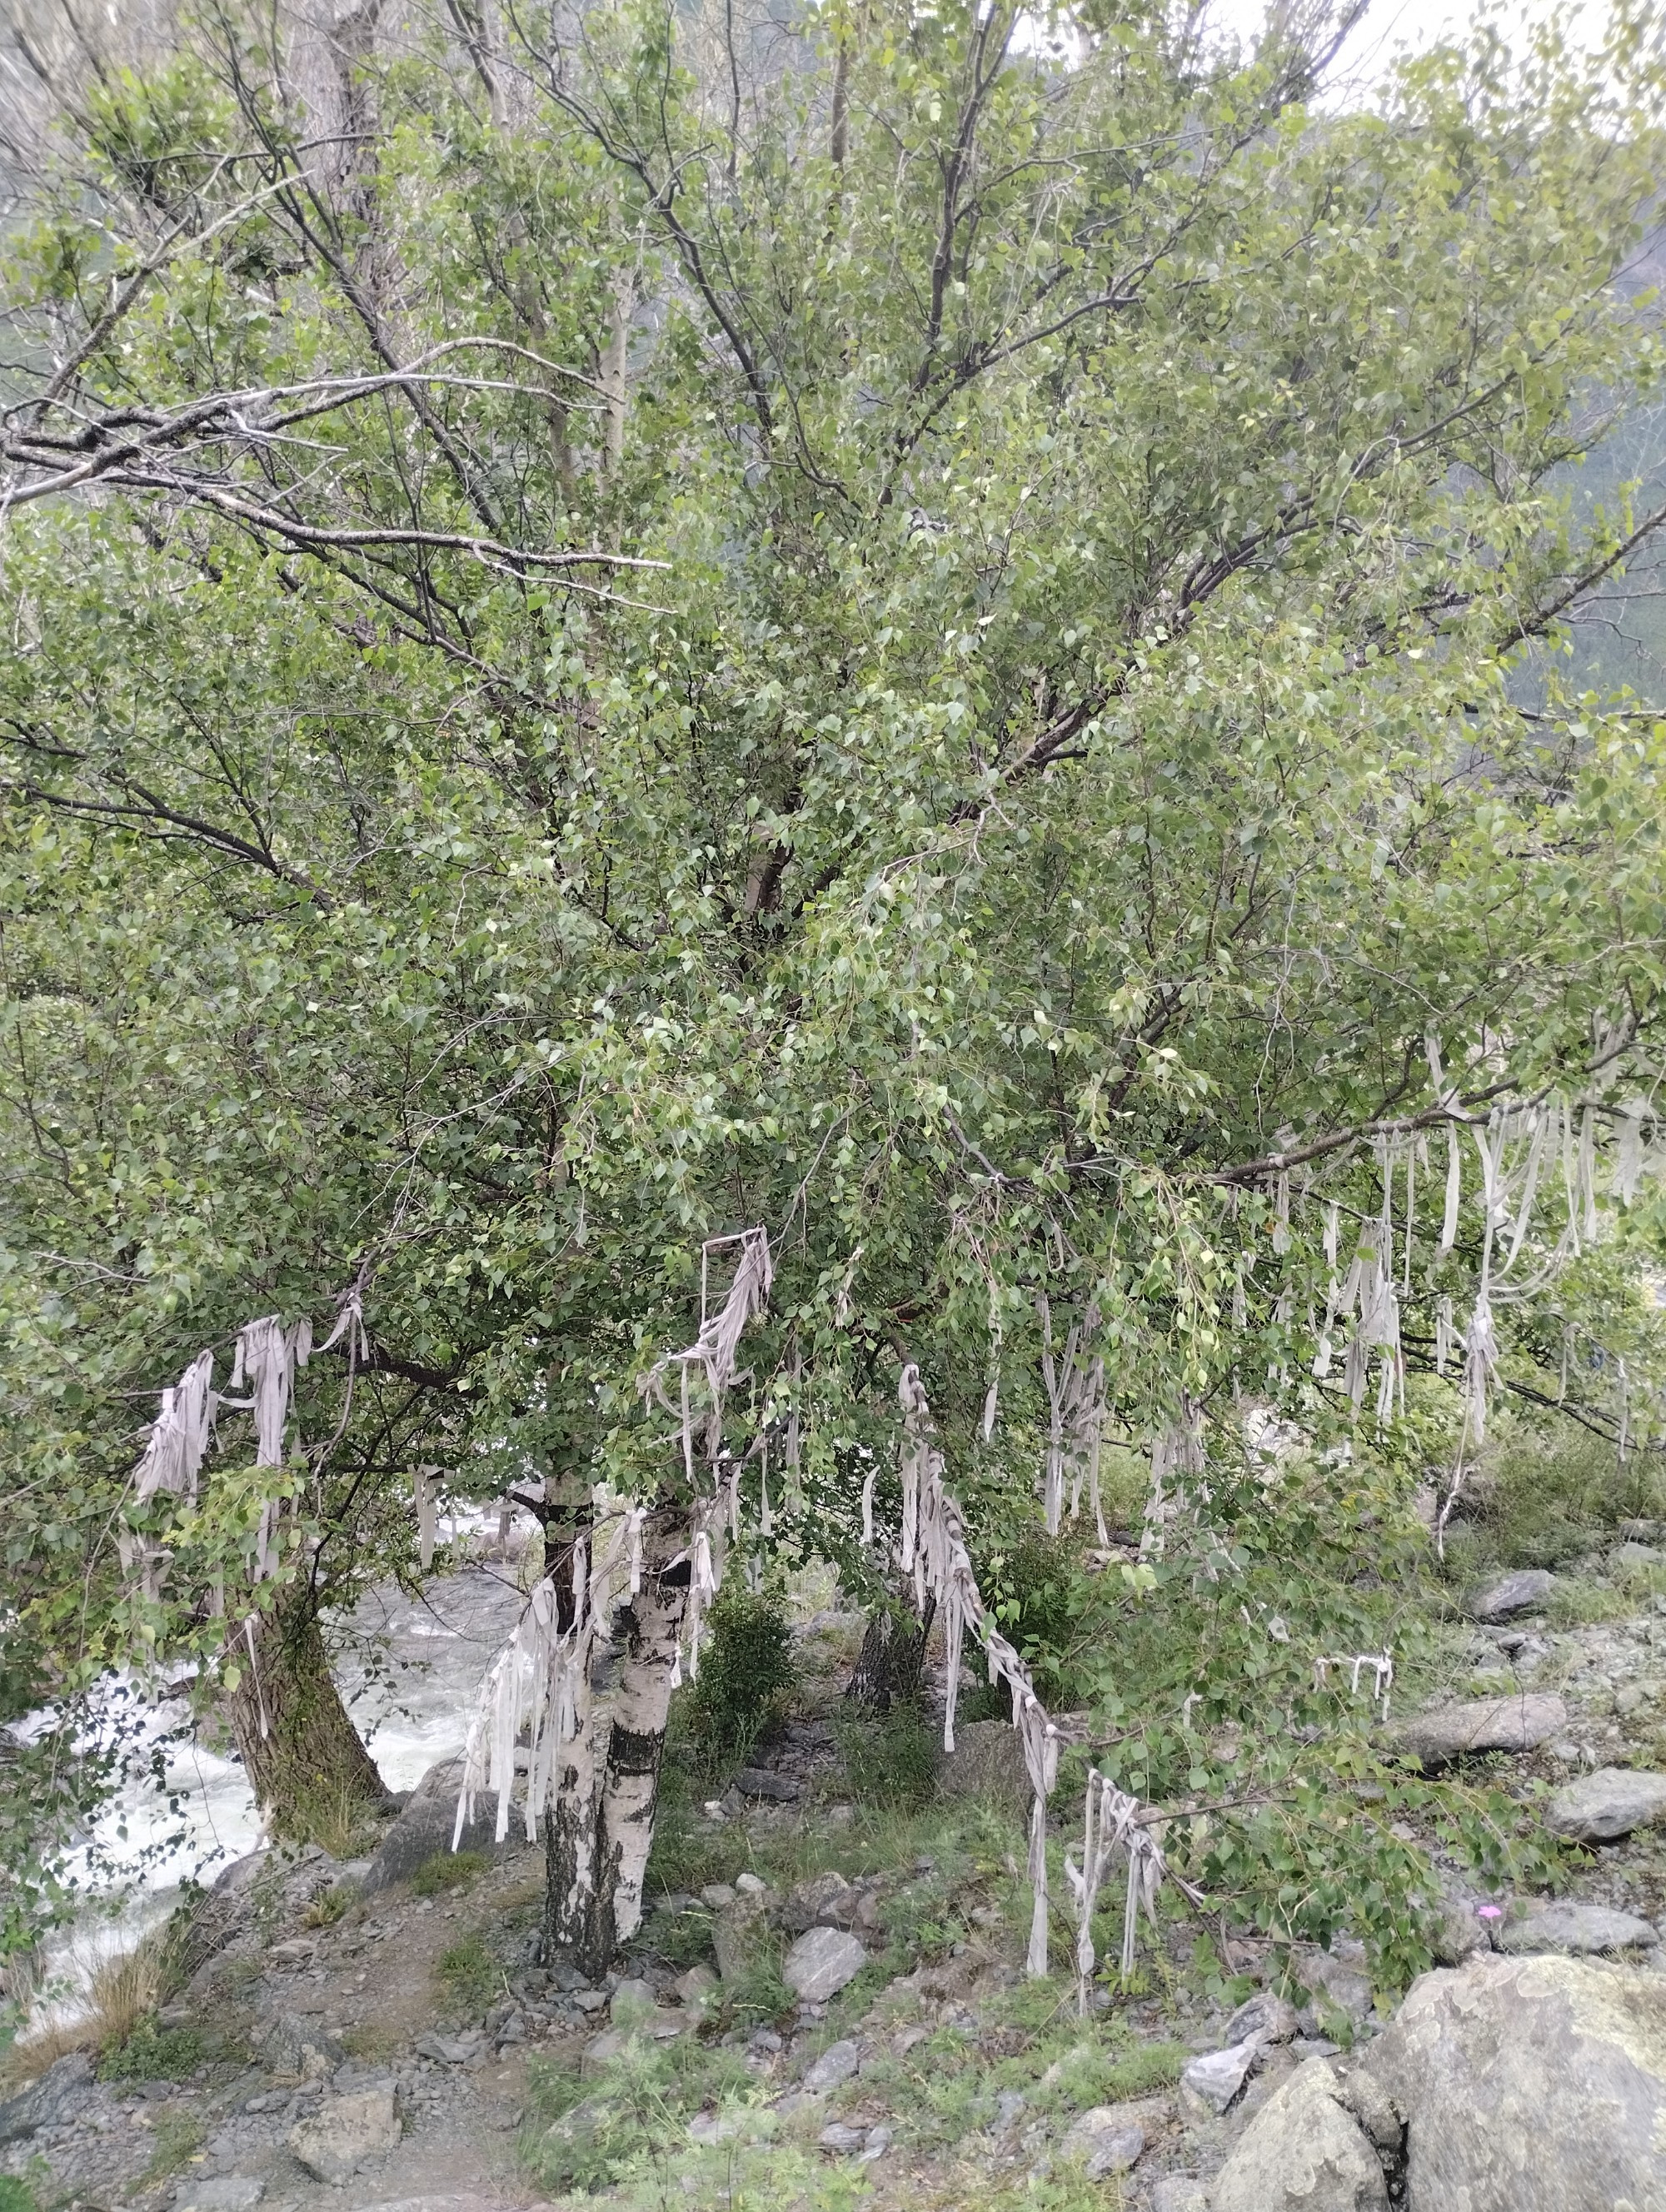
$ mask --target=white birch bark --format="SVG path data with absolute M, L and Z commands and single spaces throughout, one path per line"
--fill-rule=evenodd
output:
M 650 1570 L 630 1602 L 620 1651 L 617 1685 L 610 1703 L 611 1728 L 599 1825 L 606 1861 L 602 1876 L 611 1893 L 613 1943 L 627 1943 L 642 1923 L 644 1880 L 653 1838 L 661 1760 L 687 1587 Z

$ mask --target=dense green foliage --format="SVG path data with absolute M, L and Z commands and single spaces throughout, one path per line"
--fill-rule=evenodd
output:
M 1579 454 L 1659 374 L 1654 303 L 1622 282 L 1659 169 L 1659 77 L 1641 16 L 1589 66 L 1479 41 L 1410 64 L 1372 112 L 1310 107 L 1322 40 L 1298 21 L 1239 55 L 1155 8 L 1088 9 L 1069 61 L 1014 46 L 1015 12 L 813 11 L 730 71 L 717 20 L 630 0 L 569 20 L 532 10 L 509 45 L 344 56 L 327 113 L 306 109 L 258 18 L 228 12 L 149 77 L 103 83 L 7 268 L 16 348 L 36 381 L 11 420 L 0 715 L 0 1449 L 8 1516 L 1 1631 L 66 1699 L 137 1652 L 222 1659 L 216 1577 L 240 1591 L 263 1501 L 285 1492 L 283 1571 L 331 1603 L 415 1563 L 411 1467 L 481 1497 L 535 1469 L 570 1528 L 599 1474 L 640 1493 L 681 1484 L 673 1424 L 635 1385 L 648 1358 L 695 1334 L 701 1238 L 764 1223 L 778 1276 L 727 1418 L 733 1443 L 797 1417 L 806 1504 L 788 1544 L 853 1557 L 863 1445 L 879 1452 L 885 1516 L 898 1360 L 921 1364 L 955 1480 L 1000 1544 L 1027 1502 L 1047 1431 L 1037 1295 L 1104 1358 L 1105 1437 L 1140 1454 L 1183 1412 L 1198 1414 L 1214 1467 L 1201 1548 L 1119 1584 L 1136 1635 L 1213 1638 L 1223 1675 L 1310 1677 L 1314 1648 L 1266 1648 L 1290 1563 L 1402 1528 L 1418 1455 L 1450 1454 L 1450 1404 L 1363 1436 L 1347 1393 L 1312 1369 L 1328 1204 L 1355 1238 L 1380 1203 L 1374 1137 L 1444 1128 L 1424 1041 L 1436 1035 L 1463 1115 L 1562 1090 L 1602 1116 L 1652 1084 L 1662 1003 L 1663 731 L 1596 698 L 1516 703 L 1516 662 L 1622 564 L 1642 520 L 1558 490 Z M 154 1393 L 254 1312 L 325 1320 L 358 1286 L 369 1354 L 305 1371 L 291 1467 L 260 1472 L 234 1416 L 197 1505 L 125 1491 Z M 1471 1159 L 1454 1249 L 1438 1251 L 1440 1151 L 1417 1185 L 1402 1340 L 1426 1364 L 1441 1299 L 1467 1307 L 1489 1236 Z M 1569 1321 L 1554 1284 L 1498 1314 L 1505 1378 L 1552 1395 Z M 1278 1403 L 1315 1443 L 1269 1502 L 1241 1448 L 1245 1401 Z M 114 1537 L 143 1523 L 172 1559 L 156 1595 L 122 1576 Z M 1367 1593 L 1306 1623 L 1314 1636 L 1387 1632 L 1388 1600 Z M 1148 1787 L 1186 1785 L 1164 1716 L 1135 1761 Z M 1611 1376 L 1576 1363 L 1574 1395 L 1611 1425 Z M 1645 1337 L 1620 1257 L 1601 1309 Z M 1127 1706 L 1110 1644 L 1095 1697 Z
M 737 1581 L 725 1587 L 711 1613 L 711 1643 L 702 1650 L 697 1678 L 688 1699 L 690 1723 L 703 1754 L 720 1762 L 747 1754 L 779 1715 L 797 1674 L 786 1613 L 779 1595 L 766 1590 L 753 1594 Z

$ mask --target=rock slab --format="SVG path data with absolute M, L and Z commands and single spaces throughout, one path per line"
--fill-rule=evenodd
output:
M 836 2041 L 825 2049 L 806 2072 L 802 2084 L 806 2089 L 816 2094 L 828 2093 L 854 2077 L 860 2069 L 860 2055 L 859 2045 L 852 2039 Z
M 1091 2108 L 1080 2114 L 1065 2135 L 1061 2147 L 1064 2156 L 1081 2160 L 1085 2178 L 1093 2181 L 1132 2169 L 1146 2146 L 1146 2129 L 1122 2108 L 1109 2106 Z
M 1508 1954 L 1556 1954 L 1585 1955 L 1651 1948 L 1659 1942 L 1657 1931 L 1651 1923 L 1624 1911 L 1591 1904 L 1563 1901 L 1543 1906 L 1515 1921 L 1505 1923 L 1499 1947 Z
M 1180 2078 L 1183 2097 L 1217 2116 L 1224 2112 L 1239 2094 L 1257 2057 L 1264 2046 L 1262 2038 L 1253 2034 L 1238 2044 L 1194 2058 L 1183 2068 Z
M 1191 2176 L 1170 2174 L 1154 2183 L 1151 2197 L 1151 2212 L 1209 2212 L 1207 2190 L 1201 2181 Z
M 1327 2060 L 1314 2057 L 1300 2066 L 1252 2118 L 1216 2181 L 1211 2202 L 1213 2212 L 1387 2212 L 1389 2202 L 1383 2166 L 1371 2141 L 1345 2105 Z M 1417 2212 L 1427 2212 L 1420 2197 Z
M 726 1982 L 745 1975 L 755 1962 L 765 1927 L 767 1910 L 766 1899 L 756 1893 L 748 1892 L 734 1894 L 717 1912 L 713 1927 L 713 1946 L 720 1975 Z
M 1363 2063 L 1408 2121 L 1408 2202 L 1420 2212 L 1610 2212 L 1627 2202 L 1639 2212 L 1666 2201 L 1666 1978 L 1629 1967 L 1557 1956 L 1514 1960 L 1486 1954 L 1457 1968 L 1422 1976 Z
M 1581 1843 L 1611 1841 L 1666 1819 L 1666 1774 L 1639 1770 L 1602 1768 L 1581 1777 L 1554 1791 L 1546 1804 L 1543 1824 L 1557 1835 Z
M 27 2139 L 45 2126 L 56 2124 L 64 2117 L 70 2106 L 93 2081 L 92 2063 L 85 2052 L 71 2052 L 56 2061 L 40 2080 L 0 2106 L 0 2145 Z
M 1225 2042 L 1231 2046 L 1257 2036 L 1268 2044 L 1287 2044 L 1298 2034 L 1300 2023 L 1295 2008 L 1287 1999 L 1265 1990 L 1249 1999 L 1233 2014 L 1225 2029 Z
M 1566 1706 L 1560 1696 L 1525 1693 L 1505 1698 L 1474 1700 L 1429 1710 L 1401 1723 L 1390 1738 L 1395 1747 L 1427 1769 L 1437 1769 L 1462 1757 L 1495 1750 L 1521 1752 L 1535 1748 L 1566 1731 L 1570 1722 Z
M 793 1944 L 783 1964 L 782 1978 L 805 2003 L 826 2002 L 848 1984 L 867 1963 L 867 1951 L 854 1936 L 841 1929 L 820 1926 L 809 1929 Z
M 463 1765 L 459 1758 L 437 1763 L 425 1772 L 408 1803 L 388 1826 L 363 1878 L 362 1887 L 367 1895 L 411 1877 L 428 1860 L 451 1851 Z M 524 1825 L 512 1817 L 503 1842 L 496 1840 L 496 1796 L 482 1793 L 476 1798 L 475 1818 L 465 1826 L 457 1847 L 497 1861 L 526 1847 Z
M 258 2177 L 234 2174 L 222 2176 L 191 2178 L 182 2184 L 174 2198 L 174 2212 L 249 2212 L 262 2201 L 265 2192 L 265 2182 Z
M 316 2179 L 333 2186 L 344 2184 L 364 2160 L 385 2154 L 398 2146 L 401 2132 L 392 2089 L 381 2088 L 352 2094 L 331 2100 L 314 2116 L 298 2123 L 289 2133 L 289 2145 L 295 2156 Z
M 1557 1577 L 1547 1571 L 1530 1568 L 1507 1574 L 1481 1588 L 1471 1598 L 1469 1608 L 1473 1618 L 1481 1622 L 1495 1622 L 1545 1602 L 1557 1588 Z

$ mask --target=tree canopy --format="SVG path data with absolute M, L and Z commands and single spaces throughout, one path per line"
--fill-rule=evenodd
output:
M 1015 9 L 812 8 L 786 20 L 624 3 L 385 24 L 368 9 L 318 37 L 215 7 L 172 54 L 81 97 L 7 256 L 10 340 L 0 703 L 0 1120 L 6 1617 L 27 1699 L 68 1698 L 139 1649 L 219 1656 L 204 1589 L 240 1563 L 275 1480 L 295 1497 L 283 1571 L 332 1604 L 415 1560 L 414 1467 L 479 1498 L 536 1475 L 572 1527 L 597 1480 L 656 1498 L 683 1480 L 676 1428 L 636 1382 L 695 1326 L 702 1240 L 765 1225 L 776 1278 L 731 1416 L 738 1443 L 793 1425 L 810 1547 L 857 1560 L 859 1450 L 889 1451 L 900 1364 L 919 1364 L 958 1482 L 993 1514 L 1027 1515 L 1067 1386 L 1095 1435 L 1195 1479 L 1260 1405 L 1328 1445 L 1359 1430 L 1408 1470 L 1462 1461 L 1475 1389 L 1566 1390 L 1568 1326 L 1634 1328 L 1589 1197 L 1648 1136 L 1662 1014 L 1663 728 L 1626 698 L 1572 695 L 1555 675 L 1568 616 L 1634 558 L 1661 517 L 1573 499 L 1579 460 L 1659 374 L 1659 316 L 1636 277 L 1660 158 L 1660 70 L 1640 12 L 1589 63 L 1484 36 L 1408 63 L 1371 109 L 1316 102 L 1335 27 L 1288 11 L 1248 51 L 1180 10 L 1091 6 L 1048 27 Z M 328 1322 L 350 1289 L 363 1300 L 366 1357 L 317 1360 L 300 1384 L 300 1456 L 274 1478 L 229 1426 L 201 1504 L 136 1506 L 128 1483 L 155 1392 L 258 1312 Z M 173 1558 L 154 1595 L 123 1572 L 116 1537 L 144 1523 Z M 1469 1397 L 1405 1390 L 1452 1345 Z

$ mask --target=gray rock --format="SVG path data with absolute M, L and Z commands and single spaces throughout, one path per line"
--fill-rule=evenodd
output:
M 806 2071 L 803 2078 L 803 2087 L 815 2094 L 830 2092 L 853 2078 L 860 2070 L 860 2053 L 859 2045 L 853 2040 L 845 2039 L 836 2042 L 826 2048 Z
M 1347 1960 L 1324 1953 L 1316 1953 L 1300 1960 L 1295 1969 L 1303 1986 L 1359 2025 L 1373 2016 L 1375 1996 L 1368 1976 Z
M 841 1875 L 830 1870 L 798 1883 L 787 1895 L 781 1912 L 782 1925 L 795 1935 L 818 1924 L 852 1928 L 861 1894 Z
M 658 2003 L 657 1991 L 645 1980 L 627 1978 L 621 1980 L 612 1992 L 609 2006 L 609 2017 L 614 2025 L 628 2027 L 642 2023 L 655 2012 Z
M 478 2055 L 484 2045 L 478 2030 L 471 2030 L 456 2036 L 449 2036 L 435 2031 L 426 2032 L 416 2038 L 414 2047 L 418 2055 L 447 2065 L 463 2065 Z
M 1208 2196 L 1206 2185 L 1195 2177 L 1170 2174 L 1161 2179 L 1153 2185 L 1150 2198 L 1151 2212 L 1209 2212 Z
M 860 2151 L 866 2143 L 867 2132 L 863 2127 L 835 2122 L 824 2128 L 818 2139 L 822 2148 L 841 2154 L 848 2154 Z
M 1430 1710 L 1402 1723 L 1389 1736 L 1393 1747 L 1428 1770 L 1438 1769 L 1462 1757 L 1493 1750 L 1520 1752 L 1534 1748 L 1566 1732 L 1570 1723 L 1566 1706 L 1560 1695 L 1526 1694 L 1475 1700 Z
M 795 1801 L 800 1793 L 797 1782 L 769 1770 L 743 1767 L 733 1777 L 733 1785 L 745 1796 L 779 1802 Z
M 1593 1904 L 1564 1900 L 1537 1908 L 1519 1919 L 1503 1923 L 1499 1947 L 1508 1954 L 1558 1954 L 1583 1955 L 1655 1947 L 1659 1939 L 1655 1925 L 1632 1914 Z
M 1432 1949 L 1436 1964 L 1454 1966 L 1479 1950 L 1488 1948 L 1488 1940 L 1478 1909 L 1486 1900 L 1464 1895 L 1455 1889 L 1443 1889 L 1436 1901 L 1438 1917 L 1432 1936 Z
M 1004 2131 L 1012 2126 L 1018 2116 L 1026 2107 L 1028 2100 L 1024 2093 L 1014 2089 L 1000 2091 L 997 2096 L 995 2125 L 998 2131 Z
M 1527 1569 L 1507 1574 L 1484 1586 L 1472 1595 L 1468 1607 L 1473 1618 L 1482 1622 L 1502 1620 L 1515 1613 L 1542 1604 L 1557 1589 L 1557 1577 L 1543 1569 Z
M 1640 1712 L 1651 1717 L 1657 1711 L 1666 1713 L 1666 1681 L 1657 1678 L 1648 1678 L 1623 1686 L 1615 1694 L 1614 1705 L 1616 1712 L 1622 1717 L 1630 1717 Z
M 956 1751 L 943 1756 L 938 1768 L 937 1785 L 939 1795 L 953 1799 L 978 1801 L 1025 1816 L 1034 1797 L 1018 1732 L 1005 1720 L 989 1720 L 956 1727 Z
M 1331 2069 L 1341 2100 L 1381 2154 L 1398 2162 L 1404 2152 L 1405 2121 L 1376 2078 L 1362 2063 L 1344 2064 Z
M 867 1952 L 854 1935 L 835 1929 L 817 1926 L 799 1937 L 788 1951 L 782 1969 L 783 1978 L 805 2003 L 824 2002 L 839 1992 L 860 1972 L 867 1961 Z
M 1408 2197 L 1418 2212 L 1609 2212 L 1624 2202 L 1641 2209 L 1660 2203 L 1666 2130 L 1666 1977 L 1602 1962 L 1545 1956 L 1516 1960 L 1491 1954 L 1420 1978 L 1363 2063 L 1408 2119 Z
M 712 1970 L 702 1964 L 697 1964 L 685 1971 L 672 1985 L 684 2006 L 693 2011 L 702 2011 L 711 2001 L 719 1985 L 719 1978 Z
M 746 2124 L 746 2116 L 742 2111 L 729 2111 L 698 2113 L 689 2123 L 687 2132 L 690 2141 L 702 2147 L 708 2147 L 732 2140 L 742 2134 Z
M 1298 2033 L 1299 2024 L 1295 2008 L 1288 2001 L 1271 1992 L 1262 1992 L 1248 2000 L 1233 2014 L 1225 2028 L 1225 2041 L 1230 2046 L 1256 2036 L 1270 2044 L 1287 2043 Z
M 1655 1546 L 1643 1542 L 1630 1540 L 1620 1543 L 1611 1556 L 1614 1567 L 1621 1571 L 1631 1571 L 1655 1567 L 1666 1562 L 1666 1552 Z
M 713 1912 L 721 1911 L 734 1902 L 737 1893 L 730 1884 L 717 1883 L 705 1886 L 699 1893 L 699 1902 Z
M 1212 2212 L 1387 2212 L 1388 2198 L 1383 2167 L 1373 2145 L 1344 2104 L 1327 2061 L 1314 2058 L 1298 2068 L 1252 2118 L 1215 2182 Z
M 425 1772 L 406 1806 L 388 1826 L 361 1884 L 367 1896 L 413 1875 L 427 1861 L 451 1851 L 463 1762 L 459 1758 L 436 1763 Z M 482 1854 L 496 1862 L 526 1848 L 524 1824 L 511 1819 L 504 1841 L 496 1840 L 496 1797 L 483 1793 L 476 1798 L 474 1819 L 465 1827 L 457 1848 Z
M 745 1974 L 755 1965 L 767 1926 L 767 1897 L 753 1891 L 737 1893 L 715 1916 L 713 1930 L 714 1947 L 719 1973 L 727 1981 Z
M 249 2212 L 261 2202 L 265 2191 L 265 2182 L 258 2177 L 232 2174 L 215 2177 L 193 2177 L 182 2183 L 174 2197 L 174 2212 Z
M 0 2106 L 0 2145 L 27 2139 L 44 2127 L 59 2124 L 93 2082 L 93 2066 L 87 2053 L 76 2051 L 58 2059 L 37 2081 Z
M 289 2132 L 287 2142 L 297 2160 L 319 2180 L 334 2186 L 344 2184 L 364 2160 L 392 2152 L 400 2140 L 401 2129 L 391 2089 L 370 2089 L 328 2101 L 316 2115 L 298 2123 Z
M 1091 2181 L 1130 2170 L 1146 2149 L 1146 2130 L 1137 2120 L 1131 2120 L 1125 2108 L 1108 2106 L 1091 2108 L 1079 2116 L 1067 2132 L 1061 2147 L 1063 2156 L 1081 2160 L 1085 2177 Z
M 1259 2053 L 1264 2046 L 1262 2038 L 1253 2035 L 1239 2043 L 1194 2058 L 1182 2069 L 1180 2080 L 1183 2099 L 1195 2106 L 1217 2115 L 1224 2112 L 1239 2094 Z
M 1543 1822 L 1553 1832 L 1578 1842 L 1608 1841 L 1666 1820 L 1666 1773 L 1602 1767 L 1557 1788 L 1547 1801 Z

